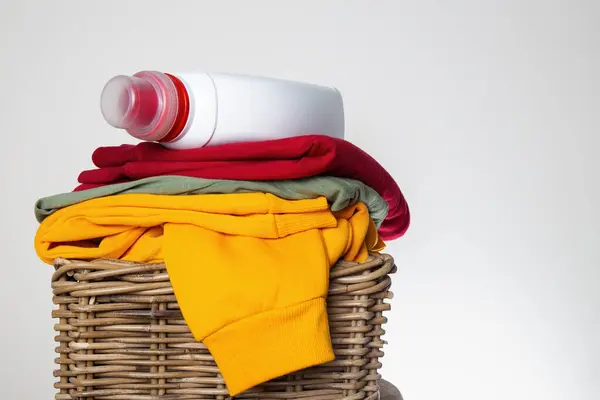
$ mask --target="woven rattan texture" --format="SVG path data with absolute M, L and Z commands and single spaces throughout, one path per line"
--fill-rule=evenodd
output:
M 231 399 L 219 370 L 205 346 L 195 341 L 182 316 L 171 286 L 164 264 L 141 264 L 107 260 L 84 262 L 58 259 L 52 285 L 56 306 L 52 316 L 59 320 L 55 326 L 57 347 L 56 399 L 135 400 Z M 389 274 L 395 272 L 394 261 L 389 255 L 375 254 L 363 264 L 340 262 L 331 269 L 329 294 L 327 299 L 330 328 L 336 359 L 332 362 L 288 375 L 261 385 L 235 397 L 241 399 L 374 400 L 378 398 L 378 385 L 381 363 L 385 317 L 381 314 L 391 308 L 386 300 L 391 298 Z

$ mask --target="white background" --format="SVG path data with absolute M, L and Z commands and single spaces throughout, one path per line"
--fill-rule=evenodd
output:
M 392 287 L 396 294 L 389 318 L 384 376 L 399 386 L 407 400 L 459 399 L 464 400 L 520 399 L 571 400 L 600 398 L 600 290 L 600 188 L 600 116 L 599 1 L 256 1 L 16 1 L 2 3 L 0 11 L 0 123 L 4 140 L 0 153 L 2 177 L 2 309 L 0 390 L 3 399 L 53 399 L 53 341 L 50 282 L 51 268 L 37 260 L 31 243 L 36 227 L 32 204 L 39 197 L 73 189 L 78 172 L 91 166 L 90 155 L 97 146 L 120 144 L 131 139 L 105 124 L 99 111 L 99 93 L 110 76 L 147 69 L 177 72 L 190 70 L 241 72 L 338 85 L 344 95 L 347 115 L 347 138 L 377 158 L 395 176 L 411 205 L 413 224 L 406 237 L 388 246 L 400 266 Z

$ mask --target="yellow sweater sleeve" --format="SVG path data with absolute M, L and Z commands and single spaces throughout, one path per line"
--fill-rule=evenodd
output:
M 326 199 L 286 201 L 267 194 L 246 194 L 182 196 L 125 195 L 93 200 L 63 209 L 44 220 L 36 236 L 36 249 L 43 260 L 50 262 L 56 257 L 83 259 L 107 257 L 143 262 L 164 261 L 185 319 L 196 338 L 206 344 L 219 365 L 231 395 L 235 395 L 255 385 L 293 371 L 333 360 L 325 303 L 331 265 L 339 259 L 363 261 L 371 250 L 379 249 L 383 244 L 379 239 L 366 207 L 361 202 L 334 214 L 328 210 Z
M 169 225 L 165 227 L 165 259 L 168 271 L 184 315 L 196 338 L 207 345 L 217 362 L 232 395 L 270 379 L 301 369 L 333 360 L 325 303 L 328 288 L 330 267 L 341 258 L 351 261 L 364 261 L 368 256 L 368 251 L 381 249 L 384 245 L 378 238 L 375 227 L 364 204 L 359 203 L 335 214 L 339 223 L 334 227 L 308 230 L 274 240 L 229 235 L 189 225 Z

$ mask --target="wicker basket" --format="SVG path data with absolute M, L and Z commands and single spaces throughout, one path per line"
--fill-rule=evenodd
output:
M 54 385 L 57 390 L 56 399 L 166 400 L 185 399 L 230 399 L 225 384 L 213 359 L 205 346 L 194 340 L 177 304 L 164 264 L 139 264 L 108 260 L 85 262 L 60 259 L 55 262 L 56 271 L 53 276 L 54 303 L 58 305 L 52 316 L 60 320 L 55 326 L 59 354 L 55 376 L 61 379 Z M 263 384 L 235 397 L 239 399 L 295 399 L 334 400 L 377 399 L 381 349 L 384 343 L 380 338 L 385 332 L 381 327 L 387 320 L 381 313 L 391 308 L 384 300 L 391 298 L 389 274 L 395 272 L 394 260 L 388 255 L 375 254 L 363 264 L 341 262 L 332 268 L 327 303 L 332 342 L 336 356 L 335 361 L 291 374 Z

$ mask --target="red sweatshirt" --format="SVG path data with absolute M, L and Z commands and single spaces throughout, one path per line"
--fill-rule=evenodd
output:
M 259 142 L 239 143 L 185 150 L 173 150 L 167 149 L 158 144 L 145 142 L 137 145 L 124 145 L 116 147 L 100 147 L 93 154 L 93 162 L 99 169 L 84 171 L 79 176 L 80 185 L 76 191 L 110 184 L 135 180 L 158 175 L 179 175 L 215 179 L 256 180 L 281 180 L 294 179 L 319 175 L 325 175 L 357 179 L 376 190 L 389 204 L 389 215 L 380 227 L 379 233 L 384 240 L 393 240 L 403 235 L 409 226 L 410 218 L 408 206 L 397 184 L 387 171 L 369 155 L 349 142 L 325 136 L 313 135 L 285 139 Z

